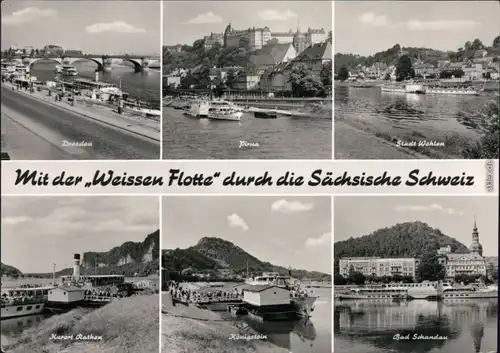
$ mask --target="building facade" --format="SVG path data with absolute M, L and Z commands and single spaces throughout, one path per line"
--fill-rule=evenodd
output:
M 258 28 L 251 28 L 244 30 L 235 30 L 231 27 L 231 23 L 225 28 L 223 42 L 224 47 L 238 47 L 242 46 L 242 42 L 246 44 L 248 50 L 256 50 L 260 49 L 271 40 L 271 32 L 268 27 Z
M 339 262 L 339 273 L 346 278 L 352 272 L 359 272 L 366 276 L 374 276 L 378 277 L 391 276 L 410 276 L 414 278 L 417 266 L 418 266 L 418 260 L 414 258 L 389 258 L 367 257 L 362 258 L 351 258 L 341 259 Z
M 446 268 L 446 278 L 451 279 L 458 275 L 463 275 L 476 276 L 481 275 L 485 276 L 487 268 L 485 259 L 483 256 L 483 248 L 479 240 L 479 233 L 475 219 L 472 234 L 472 242 L 469 248 L 469 253 L 451 253 L 451 248 L 449 247 L 438 249 L 438 255 L 440 255 L 440 263 Z
M 237 47 L 241 46 L 242 42 L 248 43 L 248 50 L 259 50 L 273 39 L 275 43 L 284 44 L 292 43 L 297 52 L 300 53 L 308 47 L 315 44 L 326 42 L 329 37 L 323 28 L 319 29 L 314 29 L 308 28 L 307 32 L 302 32 L 298 27 L 296 31 L 289 30 L 288 32 L 271 32 L 269 27 L 257 28 L 251 28 L 243 30 L 234 30 L 230 23 L 222 35 L 215 38 L 213 33 L 209 36 L 204 36 L 205 42 L 211 47 L 215 41 L 222 43 L 224 47 Z

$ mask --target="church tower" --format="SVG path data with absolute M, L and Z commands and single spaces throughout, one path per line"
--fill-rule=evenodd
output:
M 483 248 L 479 241 L 479 235 L 476 223 L 476 219 L 474 215 L 474 225 L 472 235 L 472 243 L 470 246 L 469 250 L 472 252 L 478 253 L 481 257 L 483 253 Z
M 231 23 L 229 23 L 224 32 L 223 37 L 223 46 L 225 49 L 228 45 L 228 35 L 229 37 L 232 31 Z

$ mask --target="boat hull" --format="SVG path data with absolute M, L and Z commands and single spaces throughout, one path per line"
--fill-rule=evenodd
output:
M 299 298 L 295 298 L 291 301 L 294 306 L 298 315 L 302 317 L 309 317 L 311 316 L 313 311 L 314 311 L 314 305 L 317 299 L 317 297 L 310 296 L 310 297 Z
M 450 293 L 449 294 L 445 293 L 442 295 L 442 299 L 445 300 L 476 299 L 498 298 L 498 292 L 482 292 L 478 292 Z
M 427 94 L 434 94 L 453 95 L 474 95 L 472 96 L 479 95 L 480 94 L 476 91 L 457 91 L 439 90 L 427 90 Z
M 242 112 L 235 112 L 228 114 L 221 114 L 209 112 L 208 114 L 208 118 L 212 120 L 232 121 L 241 121 L 241 118 L 243 114 Z
M 44 310 L 45 304 L 43 303 L 39 303 L 35 304 L 10 305 L 1 308 L 1 319 L 5 319 L 24 316 L 40 314 Z

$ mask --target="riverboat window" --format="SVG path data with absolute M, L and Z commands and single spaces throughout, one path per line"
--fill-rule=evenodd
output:
M 18 307 L 16 311 L 22 311 L 23 307 Z
M 27 310 L 31 310 L 32 308 L 32 306 L 29 306 L 25 309 Z
M 40 307 L 40 305 L 36 305 L 35 308 L 35 309 L 39 309 Z

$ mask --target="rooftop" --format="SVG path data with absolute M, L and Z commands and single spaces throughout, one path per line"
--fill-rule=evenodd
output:
M 275 287 L 280 288 L 274 285 L 251 285 L 253 286 L 249 286 L 244 290 L 251 292 L 261 292 Z
M 312 45 L 307 48 L 301 53 L 292 61 L 296 62 L 302 62 L 320 60 L 332 60 L 332 48 L 330 42 L 325 43 L 319 43 Z

